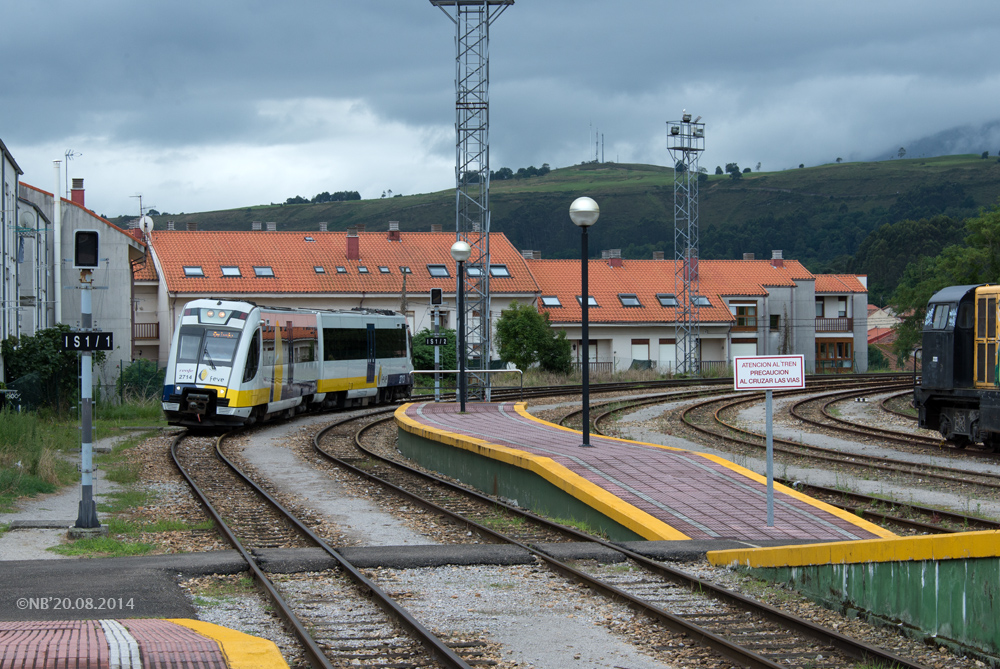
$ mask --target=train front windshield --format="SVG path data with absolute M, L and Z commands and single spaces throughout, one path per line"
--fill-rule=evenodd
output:
M 198 325 L 187 325 L 182 327 L 179 335 L 177 363 L 195 363 L 231 367 L 234 359 L 241 334 L 241 330 L 210 328 Z

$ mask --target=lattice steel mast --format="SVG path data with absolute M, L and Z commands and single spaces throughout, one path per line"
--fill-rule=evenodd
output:
M 698 298 L 700 298 L 698 271 L 699 228 L 698 217 L 698 195 L 699 157 L 704 148 L 704 123 L 699 123 L 701 116 L 692 121 L 690 113 L 682 112 L 682 120 L 668 122 L 667 148 L 674 163 L 674 261 L 675 265 L 674 288 L 677 303 L 675 325 L 675 372 L 697 374 L 700 370 L 700 323 Z
M 468 396 L 489 401 L 489 374 L 476 374 L 480 370 L 489 370 L 491 343 L 489 272 L 490 263 L 489 242 L 489 26 L 515 0 L 430 0 L 431 4 L 439 8 L 455 23 L 456 31 L 456 240 L 465 240 L 473 250 L 466 266 L 464 314 L 469 375 Z

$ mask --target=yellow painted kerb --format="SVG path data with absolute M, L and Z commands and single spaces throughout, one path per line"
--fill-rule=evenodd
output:
M 232 669 L 289 669 L 276 645 L 269 640 L 245 634 L 219 625 L 191 619 L 168 619 L 168 621 L 188 628 L 217 642 L 226 658 L 228 667 Z
M 782 547 L 712 551 L 707 554 L 709 561 L 716 565 L 755 567 L 790 567 L 831 564 L 849 564 L 877 562 L 916 561 L 1000 557 L 1000 531 L 981 531 L 952 534 L 894 538 Z
M 879 537 L 888 538 L 897 537 L 894 533 L 859 517 L 852 513 L 820 501 L 781 484 L 775 483 L 774 492 L 791 497 L 850 523 L 866 531 Z M 718 456 L 675 447 L 604 436 L 602 434 L 603 439 L 657 448 L 670 451 L 678 451 L 709 460 L 758 483 L 766 485 L 766 477 Z M 518 413 L 527 419 L 544 424 L 552 428 L 564 430 L 575 431 L 538 418 L 527 412 L 525 403 L 518 403 L 515 407 Z
M 406 415 L 406 411 L 413 403 L 399 406 L 395 413 L 397 424 L 400 428 L 412 434 L 468 451 L 535 473 L 553 485 L 639 535 L 648 540 L 689 540 L 688 536 L 664 522 L 607 491 L 549 458 L 495 444 L 462 434 L 427 426 Z M 519 412 L 526 405 L 522 402 L 515 405 Z

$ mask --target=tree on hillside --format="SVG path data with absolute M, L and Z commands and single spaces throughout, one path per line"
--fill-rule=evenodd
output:
M 906 155 L 906 151 L 904 147 L 900 147 L 899 151 L 898 152 L 898 158 L 902 158 Z
M 840 164 L 841 163 L 843 159 L 841 157 L 837 157 L 836 159 L 836 163 Z
M 548 315 L 539 313 L 533 306 L 512 303 L 510 307 L 502 311 L 496 325 L 496 340 L 499 353 L 502 360 L 513 363 L 518 369 L 526 370 L 537 361 L 544 370 L 565 373 L 571 369 L 570 345 L 563 331 L 555 331 L 550 328 Z
M 715 174 L 717 175 L 721 175 L 724 173 L 722 168 L 721 166 L 717 166 L 715 170 Z
M 963 285 L 994 282 L 1000 277 L 1000 204 L 981 211 L 979 216 L 966 220 L 967 235 L 964 244 L 955 244 L 948 246 L 937 256 L 930 258 L 925 257 L 908 266 L 890 302 L 896 313 L 905 315 L 903 322 L 896 327 L 897 339 L 894 345 L 894 351 L 902 362 L 906 361 L 914 348 L 919 345 L 927 303 L 931 296 L 940 289 L 952 285 Z

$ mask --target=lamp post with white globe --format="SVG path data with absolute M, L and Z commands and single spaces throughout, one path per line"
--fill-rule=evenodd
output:
M 588 323 L 589 317 L 588 252 L 588 230 L 598 219 L 600 213 L 598 205 L 594 200 L 588 197 L 580 197 L 573 201 L 569 210 L 571 221 L 581 229 L 581 264 L 582 350 L 582 416 L 583 440 L 582 447 L 590 447 L 589 402 L 589 330 Z
M 460 411 L 465 414 L 466 406 L 466 360 L 464 288 L 464 264 L 469 258 L 471 254 L 471 247 L 467 242 L 459 240 L 452 245 L 450 251 L 453 258 L 458 264 L 457 290 L 458 326 L 458 345 L 457 352 L 459 363 L 458 391 L 460 400 Z

